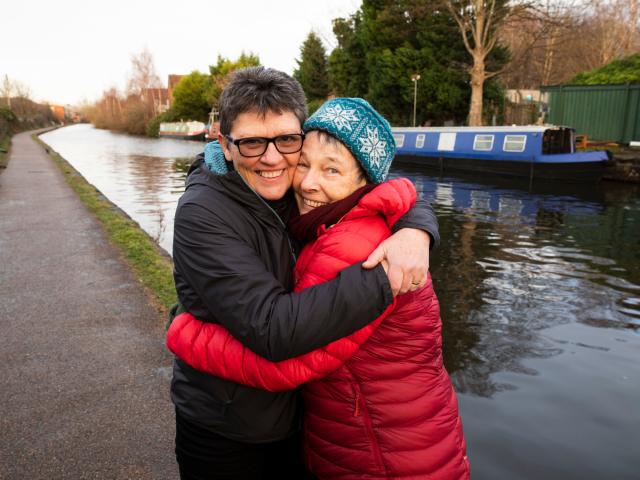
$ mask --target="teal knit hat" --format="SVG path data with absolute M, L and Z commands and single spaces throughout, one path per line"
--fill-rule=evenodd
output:
M 312 115 L 308 118 L 303 127 L 304 133 L 315 130 L 322 130 L 339 139 L 350 151 L 361 165 L 372 182 L 380 183 L 385 180 L 396 151 L 396 146 L 389 123 L 366 101 L 360 98 L 336 98 L 327 101 Z

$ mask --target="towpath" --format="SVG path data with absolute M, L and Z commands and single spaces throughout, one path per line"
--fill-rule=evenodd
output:
M 68 186 L 54 163 L 28 133 L 15 135 L 8 168 L 0 176 L 0 355 L 0 479 L 174 479 L 178 477 L 173 451 L 175 429 L 169 391 L 171 356 L 165 351 L 162 320 L 116 250 L 109 244 L 101 227 Z

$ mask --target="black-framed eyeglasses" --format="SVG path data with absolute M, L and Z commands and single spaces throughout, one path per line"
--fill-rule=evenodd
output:
M 270 138 L 262 137 L 253 137 L 238 139 L 233 139 L 231 136 L 225 135 L 226 139 L 237 147 L 241 155 L 245 157 L 255 157 L 263 155 L 266 151 L 269 143 L 273 143 L 277 151 L 283 154 L 290 154 L 299 152 L 302 148 L 305 136 L 302 132 L 298 134 L 285 134 Z

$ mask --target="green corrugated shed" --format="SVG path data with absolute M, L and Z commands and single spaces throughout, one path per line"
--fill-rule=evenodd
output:
M 547 122 L 555 125 L 568 126 L 574 128 L 578 134 L 586 134 L 590 140 L 611 141 L 626 143 L 633 141 L 640 141 L 640 84 L 626 85 L 580 85 L 542 86 L 540 91 L 549 93 Z

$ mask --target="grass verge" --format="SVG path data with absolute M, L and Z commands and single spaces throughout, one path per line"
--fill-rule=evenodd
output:
M 8 163 L 9 153 L 10 148 L 11 144 L 11 135 L 8 135 L 0 139 L 0 171 L 6 168 Z
M 143 286 L 150 292 L 156 307 L 165 316 L 169 309 L 176 301 L 176 296 L 172 272 L 172 263 L 170 258 L 141 227 L 119 208 L 103 196 L 94 186 L 90 184 L 62 157 L 33 133 L 32 138 L 47 150 L 50 156 L 64 175 L 67 182 L 76 193 L 80 199 L 102 224 L 112 244 L 116 246 Z

